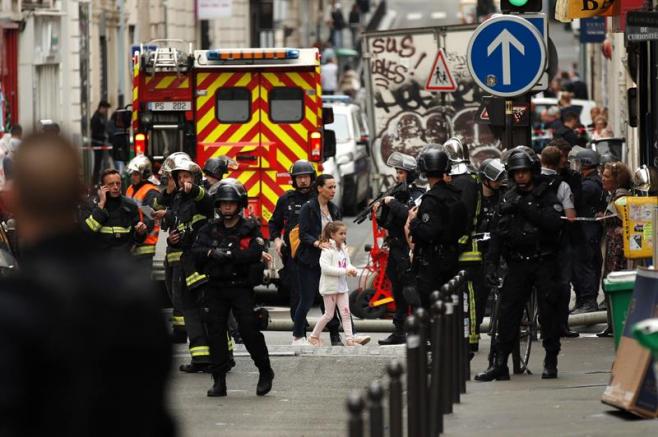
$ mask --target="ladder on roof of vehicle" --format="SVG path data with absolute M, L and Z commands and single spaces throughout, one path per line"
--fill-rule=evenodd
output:
M 183 50 L 171 46 L 163 47 L 156 47 L 155 50 L 147 50 L 146 68 L 149 73 L 153 74 L 156 72 L 174 72 L 181 74 L 187 71 L 189 67 L 188 59 L 191 52 L 191 44 L 187 55 Z M 150 45 L 160 42 L 168 42 L 185 43 L 181 40 L 168 40 L 154 40 L 148 43 Z

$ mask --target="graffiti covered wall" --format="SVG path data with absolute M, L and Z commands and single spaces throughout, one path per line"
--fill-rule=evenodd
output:
M 474 117 L 480 105 L 482 94 L 473 81 L 468 70 L 466 60 L 466 48 L 473 28 L 447 27 L 419 31 L 411 30 L 396 32 L 367 33 L 365 42 L 369 58 L 367 65 L 370 77 L 368 90 L 371 112 L 371 127 L 374 131 L 373 155 L 377 169 L 380 173 L 391 173 L 384 163 L 393 150 L 417 156 L 427 143 L 442 143 L 452 136 L 461 136 L 471 150 L 472 156 L 498 147 L 498 141 L 486 126 L 476 125 Z M 448 68 L 458 88 L 453 92 L 439 93 L 426 90 L 425 86 L 431 74 L 445 74 L 433 66 L 439 47 L 444 48 Z

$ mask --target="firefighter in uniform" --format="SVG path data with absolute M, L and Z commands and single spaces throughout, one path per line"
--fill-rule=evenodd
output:
M 150 181 L 152 174 L 152 165 L 149 159 L 143 155 L 138 155 L 129 162 L 126 168 L 126 172 L 130 175 L 130 180 L 131 184 L 126 191 L 126 197 L 131 198 L 138 206 L 140 216 L 145 223 L 144 216 L 152 211 L 160 192 L 157 186 Z M 160 225 L 158 219 L 152 218 L 148 220 L 148 233 L 144 242 L 134 248 L 133 253 L 144 266 L 150 272 L 152 268 L 152 264 L 159 233 Z
M 393 319 L 394 327 L 392 334 L 378 342 L 381 345 L 405 344 L 404 322 L 407 315 L 409 305 L 404 297 L 403 290 L 404 286 L 414 286 L 414 280 L 411 274 L 411 262 L 409 254 L 410 249 L 405 234 L 405 227 L 410 209 L 416 206 L 416 201 L 421 197 L 425 190 L 415 185 L 414 182 L 417 176 L 417 160 L 411 156 L 394 151 L 388 158 L 386 165 L 396 170 L 396 182 L 400 188 L 394 192 L 393 196 L 384 197 L 376 207 L 378 224 L 388 231 L 386 241 L 389 251 L 386 273 L 391 283 L 396 309 Z
M 413 244 L 413 257 L 412 270 L 416 277 L 416 289 L 417 295 L 413 303 L 407 294 L 407 299 L 412 306 L 421 306 L 428 309 L 430 304 L 430 294 L 457 274 L 459 270 L 458 261 L 459 255 L 458 240 L 464 234 L 467 212 L 458 189 L 448 183 L 450 167 L 448 155 L 443 151 L 436 149 L 431 149 L 421 153 L 418 159 L 418 170 L 426 175 L 430 188 L 423 196 L 419 207 L 411 209 L 409 213 L 409 231 Z
M 559 269 L 557 257 L 563 209 L 554 192 L 539 175 L 539 170 L 529 155 L 523 151 L 516 151 L 510 155 L 506 167 L 510 180 L 514 185 L 504 194 L 499 207 L 500 216 L 491 240 L 487 267 L 488 274 L 498 269 L 498 261 L 501 255 L 506 261 L 508 269 L 501 294 L 497 350 L 494 365 L 474 378 L 480 381 L 509 380 L 508 357 L 518 336 L 523 309 L 534 286 L 537 290 L 543 346 L 546 352 L 542 379 L 557 378 L 557 357 L 560 350 L 559 285 Z
M 289 172 L 292 179 L 293 190 L 289 190 L 278 199 L 275 209 L 269 222 L 270 239 L 274 243 L 276 251 L 283 263 L 284 267 L 281 272 L 282 279 L 290 293 L 290 315 L 294 322 L 294 314 L 300 299 L 299 288 L 299 280 L 297 266 L 291 252 L 290 231 L 299 224 L 299 213 L 303 205 L 313 197 L 312 185 L 316 177 L 316 172 L 312 164 L 305 160 L 299 160 L 294 163 Z
M 147 226 L 141 221 L 138 206 L 133 200 L 121 195 L 121 175 L 116 169 L 107 169 L 101 176 L 101 186 L 98 191 L 98 199 L 92 207 L 91 212 L 82 219 L 83 230 L 96 236 L 96 240 L 103 251 L 115 251 L 129 253 L 134 246 L 143 243 L 147 235 Z
M 481 211 L 477 223 L 476 232 L 481 239 L 478 243 L 478 247 L 485 258 L 484 261 L 486 264 L 486 256 L 489 245 L 489 240 L 484 236 L 487 234 L 491 235 L 494 230 L 498 215 L 498 208 L 501 196 L 501 189 L 505 176 L 505 166 L 499 158 L 485 159 L 480 166 L 480 178 L 482 182 L 481 189 Z M 477 269 L 477 273 L 473 281 L 476 293 L 476 322 L 475 327 L 479 328 L 483 320 L 491 286 L 496 286 L 498 281 L 490 285 L 485 278 L 485 272 L 483 267 Z
M 254 311 L 254 286 L 261 282 L 263 274 L 262 253 L 265 247 L 258 222 L 252 219 L 245 219 L 239 211 L 247 207 L 248 198 L 246 191 L 240 182 L 233 179 L 228 179 L 220 183 L 213 197 L 220 218 L 209 222 L 201 228 L 192 248 L 197 267 L 209 278 L 209 282 L 202 288 L 201 301 L 211 354 L 211 364 L 210 369 L 213 379 L 213 387 L 207 392 L 208 396 L 226 396 L 226 374 L 232 366 L 226 332 L 229 312 L 233 311 L 246 347 L 260 373 L 257 389 L 257 395 L 262 396 L 270 392 L 274 375 L 270 364 L 269 355 L 264 337 L 258 328 L 258 324 Z
M 479 337 L 478 328 L 476 321 L 477 317 L 476 289 L 480 289 L 485 285 L 477 281 L 483 276 L 479 273 L 483 270 L 482 257 L 477 240 L 473 237 L 481 210 L 481 196 L 480 181 L 477 173 L 471 171 L 469 164 L 469 155 L 467 147 L 457 138 L 451 138 L 443 144 L 451 163 L 450 174 L 453 184 L 461 193 L 461 198 L 467 209 L 466 228 L 464 235 L 460 237 L 460 252 L 459 259 L 460 267 L 466 271 L 467 277 L 469 326 L 469 342 L 472 350 L 477 350 Z
M 167 208 L 167 212 L 163 220 L 163 228 L 169 232 L 167 262 L 171 267 L 171 281 L 174 306 L 182 310 L 189 343 L 189 349 L 192 359 L 190 364 L 180 365 L 180 371 L 192 373 L 205 371 L 210 363 L 210 352 L 200 317 L 200 311 L 197 300 L 197 290 L 208 280 L 205 276 L 196 271 L 191 253 L 192 244 L 199 230 L 213 214 L 212 200 L 207 194 L 204 188 L 199 185 L 201 181 L 201 168 L 184 153 L 166 159 L 164 165 L 169 172 L 167 187 L 156 202 L 158 206 Z

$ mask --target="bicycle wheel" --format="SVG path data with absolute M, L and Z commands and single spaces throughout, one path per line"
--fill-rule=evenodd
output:
M 515 362 L 514 373 L 518 374 L 523 373 L 531 374 L 528 365 L 532 347 L 532 343 L 538 339 L 538 308 L 536 291 L 533 289 L 529 299 L 524 308 L 520 327 L 518 349 L 519 354 L 518 359 L 518 367 Z

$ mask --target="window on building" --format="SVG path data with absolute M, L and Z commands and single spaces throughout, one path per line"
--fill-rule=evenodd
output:
M 219 121 L 223 123 L 244 123 L 250 120 L 251 116 L 251 92 L 246 88 L 220 88 L 216 94 L 216 116 Z
M 300 88 L 275 87 L 269 92 L 270 118 L 273 122 L 280 123 L 295 123 L 301 121 L 304 117 L 304 91 Z

